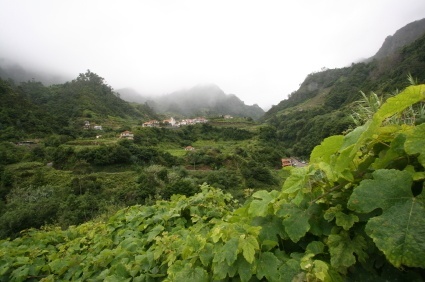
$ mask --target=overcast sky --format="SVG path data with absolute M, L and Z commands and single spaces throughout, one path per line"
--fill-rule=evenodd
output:
M 114 1 L 74 0 L 0 0 L 0 57 L 15 61 L 25 68 L 37 66 L 54 73 L 64 74 L 73 79 L 88 69 L 102 76 L 115 89 L 130 87 L 143 94 L 165 94 L 201 83 L 215 83 L 226 93 L 235 94 L 248 105 L 256 103 L 265 109 L 278 103 L 296 90 L 307 75 L 324 67 L 330 68 L 343 67 L 361 59 L 373 56 L 381 46 L 385 38 L 408 23 L 425 17 L 425 0 L 310 0 L 291 1 L 211 0 L 133 0 Z

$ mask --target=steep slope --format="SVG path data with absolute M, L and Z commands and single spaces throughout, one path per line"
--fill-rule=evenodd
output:
M 140 113 L 133 108 L 126 102 L 119 98 L 110 86 L 105 84 L 103 78 L 88 70 L 85 74 L 81 74 L 75 79 L 62 85 L 58 85 L 51 87 L 54 94 L 47 104 L 51 109 L 54 112 L 59 115 L 63 115 L 69 117 L 81 117 L 93 115 L 101 116 L 105 117 L 109 115 L 123 118 L 130 117 L 141 117 Z
M 227 115 L 225 114 L 244 117 L 250 117 L 254 119 L 260 118 L 265 112 L 257 105 L 248 106 L 235 95 L 231 94 L 226 94 L 217 86 L 213 84 L 208 84 L 206 85 L 198 85 L 192 88 L 175 92 L 161 97 L 155 98 L 148 103 L 154 107 L 158 112 L 165 113 L 175 113 L 186 116 L 201 115 Z
M 1 119 L 0 130 L 3 130 L 2 139 L 10 139 L 10 135 L 16 138 L 37 134 L 38 136 L 49 133 L 72 135 L 78 135 L 81 131 L 86 120 L 98 124 L 104 123 L 109 124 L 111 128 L 126 126 L 130 122 L 134 122 L 156 118 L 155 114 L 149 106 L 141 104 L 137 105 L 132 105 L 121 99 L 117 93 L 109 85 L 105 84 L 103 78 L 88 70 L 70 82 L 48 86 L 44 86 L 41 82 L 31 81 L 25 82 L 15 85 L 12 80 L 8 82 L 1 80 L 1 90 L 2 99 L 0 115 Z
M 395 34 L 386 38 L 382 46 L 378 51 L 372 58 L 377 59 L 381 59 L 397 51 L 404 46 L 409 44 L 421 37 L 425 32 L 425 18 L 408 24 L 402 28 L 396 31 Z
M 57 131 L 59 129 L 59 125 L 56 119 L 51 115 L 40 107 L 34 104 L 30 101 L 8 82 L 0 79 L 0 141 L 9 140 L 16 141 L 29 136 L 33 137 L 37 137 Z
M 334 134 L 339 134 L 353 125 L 349 117 L 353 109 L 352 103 L 362 98 L 360 91 L 367 93 L 373 91 L 382 96 L 388 95 L 409 86 L 408 75 L 411 74 L 420 83 L 425 81 L 425 35 L 383 58 L 361 63 L 353 64 L 349 67 L 338 69 L 329 69 L 321 72 L 309 74 L 298 90 L 293 93 L 285 100 L 274 106 L 264 115 L 263 120 L 276 127 L 278 137 L 285 147 L 292 149 L 293 155 L 308 156 L 314 146 L 318 144 L 322 139 Z M 402 37 L 399 32 L 398 37 Z

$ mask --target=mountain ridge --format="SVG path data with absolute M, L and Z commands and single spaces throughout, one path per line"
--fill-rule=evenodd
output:
M 256 104 L 252 105 L 247 105 L 234 94 L 226 94 L 220 87 L 215 84 L 209 83 L 196 85 L 190 88 L 182 89 L 165 95 L 153 97 L 136 96 L 137 91 L 126 90 L 122 91 L 118 90 L 122 99 L 133 102 L 141 102 L 146 103 L 156 111 L 161 114 L 167 114 L 185 116 L 208 115 L 206 116 L 219 115 L 232 115 L 240 117 L 250 117 L 254 119 L 258 119 L 264 114 L 264 110 Z
M 375 55 L 370 59 L 381 59 L 395 52 L 402 47 L 411 43 L 420 37 L 425 33 L 425 17 L 424 19 L 418 20 L 410 23 L 399 29 L 392 35 L 387 36 L 382 45 Z
M 139 123 L 143 120 L 148 120 L 157 117 L 147 105 L 132 105 L 121 99 L 117 93 L 110 86 L 105 83 L 103 78 L 88 70 L 85 74 L 81 73 L 76 79 L 65 83 L 45 86 L 40 82 L 33 81 L 23 82 L 18 85 L 0 78 L 0 95 L 3 101 L 0 105 L 0 140 L 6 140 L 19 139 L 30 135 L 34 137 L 49 134 L 63 134 L 76 137 L 80 132 L 86 121 L 95 124 L 103 124 L 105 129 L 112 130 L 127 126 L 131 123 Z
M 279 140 L 283 142 L 285 147 L 290 148 L 292 155 L 308 157 L 312 149 L 325 138 L 332 135 L 341 134 L 354 125 L 353 121 L 350 117 L 356 106 L 356 102 L 363 98 L 361 91 L 367 94 L 373 91 L 384 99 L 410 85 L 407 77 L 412 77 L 419 82 L 425 81 L 425 25 L 421 25 L 423 29 L 422 36 L 403 47 L 396 48 L 394 52 L 389 52 L 384 58 L 375 58 L 371 60 L 352 64 L 348 67 L 324 70 L 319 72 L 309 74 L 297 90 L 290 94 L 287 99 L 281 101 L 265 113 L 261 120 L 268 123 L 274 127 Z M 409 32 L 412 25 L 408 24 L 409 28 L 402 28 L 397 32 L 397 37 L 404 38 L 403 31 Z M 420 25 L 425 21 L 421 19 Z

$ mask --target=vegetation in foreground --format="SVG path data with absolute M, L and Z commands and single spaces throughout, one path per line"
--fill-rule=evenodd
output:
M 142 281 L 209 281 L 214 280 L 267 281 L 422 281 L 425 265 L 424 227 L 425 203 L 422 193 L 425 177 L 424 126 L 403 118 L 405 113 L 425 100 L 425 85 L 410 87 L 395 97 L 391 98 L 374 114 L 372 119 L 344 136 L 338 135 L 327 138 L 311 152 L 310 165 L 302 168 L 293 168 L 281 191 L 257 191 L 240 208 L 228 193 L 203 185 L 202 192 L 190 197 L 174 195 L 170 201 L 158 201 L 152 206 L 133 206 L 119 211 L 106 222 L 93 221 L 64 230 L 53 228 L 25 231 L 19 239 L 0 241 L 0 279 L 6 281 L 40 280 L 44 281 L 69 280 Z

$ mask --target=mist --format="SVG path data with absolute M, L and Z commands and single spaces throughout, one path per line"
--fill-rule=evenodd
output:
M 216 83 L 226 94 L 234 94 L 248 105 L 257 104 L 266 109 L 286 98 L 288 94 L 296 90 L 307 75 L 324 67 L 333 68 L 344 67 L 363 58 L 369 58 L 377 52 L 387 36 L 409 23 L 425 17 L 425 0 L 386 0 L 346 2 L 334 0 L 320 1 L 269 1 L 260 3 L 256 1 L 173 1 L 169 0 L 151 1 L 106 1 L 0 0 L 0 59 L 0 68 L 23 68 L 31 79 L 54 83 L 72 79 L 89 69 L 101 76 L 115 89 L 128 88 L 147 96 L 162 95 L 200 84 Z

